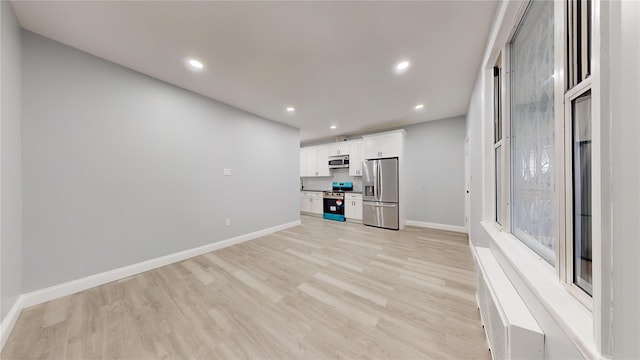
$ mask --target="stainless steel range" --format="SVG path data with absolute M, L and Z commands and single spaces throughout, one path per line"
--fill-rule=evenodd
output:
M 338 221 L 345 221 L 344 210 L 345 212 L 344 203 L 345 195 L 344 191 L 351 191 L 353 188 L 353 182 L 332 182 L 332 191 L 323 192 L 323 218 Z

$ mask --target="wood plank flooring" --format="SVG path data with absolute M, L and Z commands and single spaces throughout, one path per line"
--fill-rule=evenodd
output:
M 278 359 L 377 358 L 400 359 L 490 359 L 475 302 L 474 268 L 466 236 L 462 234 L 411 227 L 399 232 L 302 216 L 302 225 L 267 236 L 150 271 L 23 310 L 0 356 L 4 359 L 89 359 L 119 358 L 126 359 Z

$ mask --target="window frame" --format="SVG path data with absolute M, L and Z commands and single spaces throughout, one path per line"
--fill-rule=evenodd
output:
M 564 253 L 560 279 L 567 291 L 593 313 L 595 304 L 601 296 L 600 291 L 600 254 L 601 248 L 598 230 L 600 226 L 600 184 L 598 180 L 600 176 L 599 138 L 600 134 L 598 91 L 599 82 L 597 78 L 599 67 L 592 61 L 598 54 L 595 45 L 594 28 L 596 24 L 595 9 L 596 1 L 582 0 L 574 0 L 576 2 L 591 3 L 585 18 L 585 13 L 580 13 L 581 27 L 574 26 L 574 19 L 570 17 L 570 5 L 575 8 L 576 4 L 569 4 L 570 0 L 563 0 L 562 9 L 563 28 L 588 33 L 589 39 L 577 38 L 575 33 L 565 32 L 562 38 L 563 44 L 563 70 L 567 75 L 562 83 L 563 101 L 563 120 L 562 124 L 564 165 L 565 169 L 560 187 L 564 194 L 563 204 L 564 216 L 563 226 L 564 230 L 561 237 L 561 245 Z M 572 101 L 587 92 L 591 90 L 592 98 L 591 124 L 592 128 L 591 176 L 592 180 L 591 206 L 592 216 L 592 295 L 590 295 L 574 283 L 573 278 L 574 274 L 573 201 L 573 163 L 572 138 L 573 134 Z M 575 41 L 580 42 L 582 52 L 576 53 Z M 587 61 L 579 66 L 571 61 Z M 588 31 L 584 20 L 590 21 L 590 27 Z
M 493 194 L 493 224 L 500 230 L 511 234 L 511 209 L 510 205 L 511 187 L 510 181 L 511 161 L 510 125 L 511 119 L 509 110 L 510 106 L 510 55 L 509 44 L 515 32 L 515 27 L 509 36 L 509 40 L 498 53 L 493 62 L 500 70 L 500 94 L 501 98 L 499 111 L 501 112 L 500 116 L 501 122 L 501 140 L 497 142 L 492 138 L 492 157 L 493 171 L 492 176 L 494 193 Z M 498 194 L 496 174 L 498 174 L 498 169 L 496 169 L 496 153 L 498 148 L 502 148 L 501 165 L 500 173 L 502 188 L 502 212 L 503 224 L 497 223 L 497 218 Z M 495 121 L 492 121 L 492 134 L 495 134 Z M 495 94 L 492 83 L 492 94 Z
M 572 107 L 573 101 L 592 89 L 592 82 L 590 77 L 588 77 L 569 90 L 565 92 L 564 109 L 564 143 L 565 171 L 564 192 L 565 194 L 564 203 L 565 213 L 564 211 L 565 229 L 564 239 L 565 257 L 565 275 L 563 281 L 568 291 L 590 310 L 593 311 L 593 295 L 590 295 L 576 284 L 573 280 L 574 274 L 574 254 L 573 219 L 573 152 L 573 126 Z M 593 280 L 595 277 L 593 274 L 595 270 L 592 264 L 592 294 L 595 290 Z M 595 237 L 595 233 L 592 226 L 592 249 L 594 249 L 593 242 Z M 596 187 L 593 181 L 595 175 L 592 167 L 592 187 Z M 594 114 L 592 110 L 591 119 L 592 127 L 594 122 Z M 595 143 L 595 134 L 592 134 L 593 140 Z M 593 215 L 594 202 L 591 205 Z M 591 261 L 595 262 L 595 255 Z M 591 160 L 593 163 L 593 155 Z
M 509 193 L 509 184 L 505 176 L 508 172 L 510 168 L 508 162 L 510 158 L 508 155 L 508 131 L 506 130 L 508 119 L 508 112 L 505 111 L 505 101 L 508 97 L 505 86 L 505 79 L 507 75 L 504 64 L 505 64 L 506 52 L 504 48 L 497 56 L 494 62 L 494 72 L 492 78 L 492 102 L 494 105 L 491 110 L 496 110 L 495 101 L 496 90 L 495 75 L 495 69 L 498 68 L 498 95 L 500 96 L 499 103 L 500 140 L 496 141 L 496 129 L 495 112 L 492 113 L 494 121 L 492 122 L 493 146 L 492 160 L 493 166 L 493 186 L 494 190 L 493 199 L 493 220 L 497 228 L 501 230 L 509 230 L 509 201 L 507 197 Z M 501 150 L 500 165 L 501 165 L 499 170 L 496 161 L 499 149 Z M 498 206 L 502 207 L 502 224 L 498 218 Z M 500 178 L 502 187 L 498 189 L 498 175 Z M 501 197 L 498 197 L 498 192 L 501 192 Z M 498 199 L 503 200 L 500 204 Z
M 553 164 L 556 168 L 556 232 L 555 266 L 544 262 L 554 271 L 559 282 L 566 288 L 569 293 L 593 313 L 594 309 L 594 298 L 600 296 L 599 280 L 600 260 L 596 251 L 600 251 L 600 243 L 597 232 L 599 207 L 599 182 L 596 181 L 600 174 L 599 159 L 599 144 L 595 144 L 592 150 L 592 212 L 594 219 L 592 234 L 592 246 L 593 256 L 592 279 L 593 295 L 590 295 L 573 283 L 573 221 L 571 212 L 573 207 L 573 174 L 571 140 L 572 135 L 571 100 L 591 90 L 593 95 L 592 122 L 594 144 L 599 134 L 598 111 L 596 88 L 599 81 L 593 80 L 599 69 L 591 63 L 589 75 L 568 91 L 568 44 L 566 40 L 568 21 L 567 1 L 556 1 L 554 5 L 554 128 L 555 134 L 554 147 L 556 159 Z M 511 238 L 522 243 L 533 256 L 541 257 L 513 233 L 511 222 L 511 115 L 509 110 L 511 105 L 511 70 L 510 47 L 517 31 L 528 8 L 533 0 L 524 0 L 517 15 L 517 20 L 506 41 L 494 59 L 493 64 L 500 64 L 500 99 L 502 137 L 499 143 L 495 141 L 495 122 L 492 117 L 492 133 L 493 197 L 492 224 L 501 231 L 509 234 Z M 502 187 L 503 225 L 497 222 L 497 185 L 496 152 L 502 146 L 502 168 L 500 172 Z M 594 50 L 595 1 L 591 1 L 591 39 L 590 47 Z M 598 53 L 591 50 L 590 55 L 590 62 Z M 492 94 L 495 94 L 492 81 Z

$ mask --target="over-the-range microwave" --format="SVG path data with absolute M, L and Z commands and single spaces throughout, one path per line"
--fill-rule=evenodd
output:
M 349 155 L 342 155 L 338 156 L 333 156 L 329 157 L 328 164 L 328 165 L 330 169 L 341 168 L 348 168 L 349 166 Z

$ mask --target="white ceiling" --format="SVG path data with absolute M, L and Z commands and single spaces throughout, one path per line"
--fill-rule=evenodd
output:
M 342 2 L 307 2 L 129 1 L 12 1 L 22 27 L 26 29 L 140 72 L 269 119 L 300 128 L 301 141 L 372 131 L 465 114 L 477 74 L 497 1 Z M 186 57 L 194 57 L 206 64 L 203 72 L 190 71 L 184 64 Z M 401 58 L 411 61 L 410 69 L 401 75 L 394 74 L 393 67 Z M 417 103 L 425 103 L 422 111 L 412 110 Z M 285 112 L 287 106 L 296 107 L 295 113 Z M 338 125 L 336 131 L 329 128 L 330 124 Z

